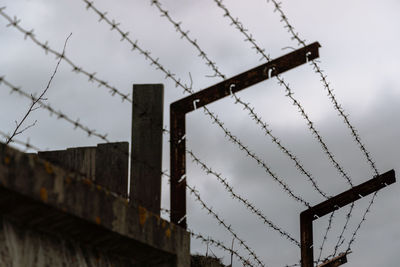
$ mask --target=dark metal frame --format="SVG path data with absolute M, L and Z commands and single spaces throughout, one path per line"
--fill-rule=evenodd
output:
M 314 267 L 313 248 L 313 221 L 332 212 L 381 189 L 396 182 L 394 169 L 389 171 L 376 177 L 368 181 L 352 188 L 342 193 L 323 202 L 304 211 L 300 215 L 301 250 L 301 267 Z M 333 265 L 327 265 L 330 266 L 338 266 L 339 260 Z M 347 258 L 346 261 L 340 264 L 347 262 Z
M 186 218 L 186 156 L 185 133 L 185 115 L 190 112 L 220 99 L 249 87 L 255 84 L 265 80 L 310 61 L 319 57 L 319 43 L 317 42 L 297 50 L 264 64 L 205 89 L 175 102 L 170 105 L 170 141 L 171 165 L 170 196 L 171 222 L 185 228 L 187 227 Z

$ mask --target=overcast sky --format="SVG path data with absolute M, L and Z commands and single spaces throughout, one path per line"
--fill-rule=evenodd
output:
M 382 173 L 392 169 L 398 170 L 400 95 L 399 71 L 400 67 L 400 39 L 398 34 L 400 2 L 395 0 L 331 1 L 304 0 L 300 1 L 283 1 L 282 8 L 297 31 L 309 43 L 320 41 L 320 60 L 338 100 L 342 105 Z M 6 6 L 5 13 L 21 18 L 20 26 L 28 30 L 34 29 L 35 36 L 42 42 L 48 41 L 51 48 L 61 52 L 66 37 L 72 32 L 66 54 L 77 65 L 127 94 L 131 92 L 133 83 L 163 83 L 165 87 L 164 124 L 169 128 L 169 104 L 184 96 L 182 88 L 178 88 L 137 51 L 131 51 L 131 46 L 105 23 L 91 10 L 86 10 L 83 0 L 0 0 L 0 7 Z M 291 199 L 264 170 L 225 137 L 223 131 L 199 110 L 187 116 L 187 146 L 214 170 L 222 174 L 238 193 L 252 202 L 270 219 L 299 240 L 299 214 L 305 207 Z M 115 1 L 97 0 L 93 3 L 111 19 L 115 19 L 132 40 L 138 40 L 138 44 L 185 83 L 189 84 L 192 75 L 194 90 L 200 90 L 220 81 L 207 66 L 193 46 L 179 36 L 173 27 L 148 0 L 123 0 Z M 332 165 L 295 107 L 274 78 L 237 94 L 245 101 L 249 102 L 287 148 L 294 153 L 317 180 L 322 189 L 334 196 L 349 187 Z M 101 134 L 107 133 L 111 141 L 130 141 L 131 105 L 117 96 L 112 97 L 107 89 L 72 71 L 71 67 L 64 60 L 47 94 L 47 103 Z M 217 65 L 221 72 L 229 77 L 264 63 L 229 20 L 213 1 L 163 0 L 162 4 L 190 35 Z M 310 65 L 305 64 L 283 75 L 339 163 L 357 184 L 372 178 L 373 173 L 346 126 L 333 107 L 322 84 Z M 281 266 L 298 262 L 300 250 L 264 224 L 229 195 L 213 176 L 207 175 L 188 158 L 188 183 L 196 187 L 206 202 L 248 243 L 268 266 Z M 352 248 L 348 266 L 398 266 L 397 254 L 400 248 L 399 186 L 395 184 L 381 191 Z M 313 204 L 323 201 L 294 165 L 260 129 L 243 108 L 228 97 L 210 106 L 233 134 L 237 136 L 298 194 Z M 0 16 L 0 76 L 29 93 L 39 93 L 45 86 L 56 64 L 55 57 L 27 39 Z M 265 0 L 244 1 L 226 0 L 225 4 L 272 58 L 279 57 L 297 47 L 272 5 Z M 39 108 L 28 118 L 27 125 L 37 120 L 37 124 L 16 138 L 30 142 L 44 150 L 93 145 L 103 141 L 83 132 Z M 10 91 L 8 87 L 0 84 L 0 131 L 11 133 L 28 108 L 30 101 Z M 191 229 L 224 241 L 229 247 L 233 238 L 188 195 L 188 224 Z M 343 208 L 335 217 L 323 255 L 331 254 L 343 226 L 348 208 Z M 369 197 L 357 202 L 341 251 L 344 250 L 369 201 Z M 315 255 L 327 224 L 327 217 L 314 222 Z M 169 170 L 169 136 L 164 135 L 163 170 Z M 162 207 L 169 208 L 169 187 L 164 178 Z M 192 240 L 192 253 L 206 253 L 206 245 Z M 231 256 L 216 248 L 209 248 L 228 264 Z M 236 241 L 235 247 L 247 257 Z

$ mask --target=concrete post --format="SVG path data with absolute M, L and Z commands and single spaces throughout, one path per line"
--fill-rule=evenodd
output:
M 163 117 L 163 84 L 146 84 L 142 85 L 133 85 L 132 126 L 132 148 L 130 194 L 130 200 L 136 202 L 156 214 L 160 215 L 161 195 L 161 175 L 162 153 Z

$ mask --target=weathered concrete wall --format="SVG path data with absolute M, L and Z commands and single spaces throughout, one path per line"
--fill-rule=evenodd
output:
M 59 267 L 75 266 L 84 267 L 108 267 L 117 266 L 126 267 L 130 266 L 137 267 L 141 266 L 132 260 L 119 258 L 83 245 L 60 237 L 50 236 L 32 229 L 28 229 L 23 226 L 19 226 L 4 218 L 0 220 L 0 266 L 5 267 L 46 267 L 44 266 Z
M 190 236 L 185 230 L 169 222 L 150 212 L 145 208 L 129 202 L 125 199 L 96 184 L 90 179 L 65 170 L 40 159 L 36 156 L 23 153 L 4 145 L 0 143 L 0 215 L 19 223 L 25 227 L 60 236 L 64 239 L 75 241 L 119 257 L 135 260 L 141 266 L 169 266 L 186 267 L 190 266 Z

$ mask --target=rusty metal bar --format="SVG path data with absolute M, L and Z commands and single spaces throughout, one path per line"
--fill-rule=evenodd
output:
M 186 221 L 186 181 L 185 177 L 186 173 L 186 168 L 185 123 L 185 114 L 176 110 L 171 107 L 170 110 L 170 136 L 171 170 L 170 189 L 171 197 L 170 195 L 171 222 L 172 222 L 186 229 L 187 226 Z
M 347 254 L 349 253 L 343 253 L 339 255 L 326 262 L 325 262 L 320 265 L 317 266 L 319 267 L 337 267 L 343 264 L 347 263 Z
M 231 94 L 237 92 L 284 72 L 301 65 L 309 61 L 319 57 L 319 50 L 320 45 L 317 41 L 305 47 L 297 50 L 264 64 L 242 73 L 210 87 L 177 101 L 173 103 L 174 109 L 178 110 L 183 113 L 187 113 L 218 100 Z
M 320 44 L 317 41 L 312 44 L 297 50 L 231 78 L 175 102 L 170 105 L 170 132 L 171 174 L 170 189 L 171 194 L 170 198 L 171 220 L 170 221 L 186 229 L 186 170 L 185 123 L 185 114 L 211 103 L 260 82 L 303 64 L 318 57 Z
M 304 211 L 300 215 L 301 245 L 301 267 L 313 267 L 313 238 L 312 225 L 313 221 L 340 208 L 345 206 L 357 200 L 396 182 L 395 173 L 394 169 L 389 171 L 374 178 L 325 201 Z

